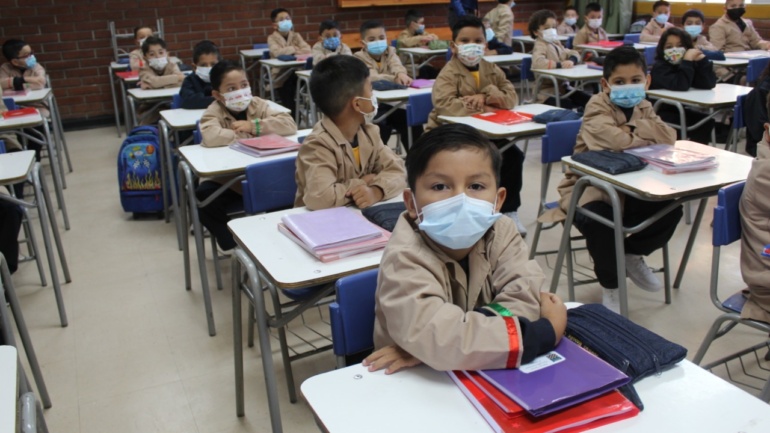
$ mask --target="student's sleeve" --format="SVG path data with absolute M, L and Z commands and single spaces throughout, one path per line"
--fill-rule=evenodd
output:
M 399 48 L 406 48 L 417 47 L 421 45 L 421 40 L 423 35 L 410 36 L 406 30 L 400 33 L 397 39 Z
M 565 59 L 562 60 L 568 60 L 573 61 L 574 64 L 578 64 L 580 60 L 581 56 L 579 52 L 575 50 L 569 49 L 568 49 L 564 51 L 565 53 Z
M 633 126 L 633 132 L 634 136 L 648 143 L 659 144 L 674 144 L 677 138 L 676 131 L 665 123 L 653 110 L 652 107 L 644 109 L 645 113 L 644 117 L 628 123 L 629 126 Z
M 180 90 L 181 104 L 181 108 L 186 109 L 205 109 L 214 102 L 214 98 L 211 96 L 207 96 L 199 89 L 197 89 L 193 81 L 194 77 L 192 75 L 185 78 L 185 79 Z
M 281 55 L 295 55 L 296 49 L 293 45 L 289 44 L 283 44 L 282 38 L 279 34 L 273 33 L 268 38 L 268 45 L 271 58 L 276 58 Z
M 639 120 L 627 124 L 633 130 L 627 133 L 615 123 L 610 107 L 605 104 L 588 102 L 586 108 L 580 133 L 590 150 L 605 150 L 618 151 L 643 146 L 652 143 L 674 143 L 677 134 L 657 116 L 653 114 L 654 119 Z
M 466 116 L 476 113 L 476 111 L 469 111 L 466 107 L 462 99 L 463 94 L 458 96 L 458 84 L 455 79 L 459 78 L 455 74 L 447 73 L 439 73 L 432 89 L 432 100 L 435 110 L 438 115 L 455 116 Z
M 497 52 L 498 55 L 508 55 L 513 53 L 513 49 L 512 47 L 501 42 L 496 39 L 498 38 L 494 38 L 488 42 L 488 48 Z
M 388 56 L 387 60 L 388 64 L 388 69 L 389 73 L 393 75 L 393 79 L 402 73 L 407 75 L 407 70 L 403 65 L 399 57 L 396 53 L 396 49 L 392 47 L 388 47 Z
M 237 137 L 236 133 L 231 129 L 226 128 L 221 125 L 221 120 L 217 114 L 209 108 L 204 113 L 201 119 L 200 124 L 202 139 L 202 146 L 207 147 L 219 147 L 226 146 L 234 142 Z
M 38 78 L 45 78 L 46 72 L 44 68 L 38 63 L 32 70 L 31 77 Z M 30 83 L 25 80 L 30 90 L 39 90 L 45 88 L 46 84 L 44 80 L 42 83 Z M 25 72 L 25 77 L 28 74 Z
M 295 32 L 293 41 L 296 48 L 296 54 L 307 54 L 311 53 L 311 47 L 302 37 L 299 32 Z
M 643 29 L 640 36 L 640 42 L 656 42 L 659 40 L 660 36 L 654 35 L 652 31 L 651 31 L 649 27 L 649 22 Z
M 352 56 L 353 54 L 351 48 L 347 45 L 343 43 L 342 44 L 342 48 L 340 52 L 340 55 L 348 55 Z M 315 59 L 314 62 L 315 64 Z
M 709 27 L 709 40 L 716 50 L 723 50 L 726 43 L 726 32 L 725 27 L 718 22 L 718 23 Z
M 373 169 L 375 176 L 369 186 L 378 186 L 383 192 L 383 200 L 390 199 L 403 192 L 406 187 L 406 174 L 403 159 L 399 157 L 389 148 L 381 143 L 376 143 L 374 151 L 376 154 L 376 160 Z
M 532 58 L 532 69 L 552 69 L 557 68 L 560 64 L 559 60 L 548 59 L 548 49 L 547 44 L 536 41 L 531 54 Z
M 306 185 L 302 199 L 305 205 L 312 210 L 317 210 L 348 205 L 353 201 L 344 195 L 352 187 L 367 184 L 364 180 L 358 178 L 348 179 L 343 182 L 337 182 L 337 174 L 339 169 L 332 151 L 319 142 L 313 139 L 306 140 L 299 150 L 297 158 L 297 171 L 305 172 Z
M 293 118 L 290 113 L 276 111 L 265 103 L 265 108 L 260 115 L 260 135 L 271 134 L 271 133 L 283 136 L 291 135 L 297 133 L 297 127 Z M 254 134 L 256 134 L 256 125 L 254 125 Z
M 364 57 L 368 55 L 362 50 L 355 53 L 354 55 L 360 59 L 366 64 L 369 69 L 369 75 L 372 82 L 381 80 L 390 81 L 395 81 L 395 75 L 380 73 L 372 66 L 372 61 Z
M 577 31 L 573 39 L 573 47 L 584 44 L 588 42 L 587 38 L 587 34 L 582 29 Z
M 750 26 L 749 38 L 749 44 L 752 49 L 757 50 L 768 50 L 768 43 L 762 39 L 756 30 L 753 25 L 748 25 Z
M 171 87 L 179 84 L 179 77 L 177 74 L 159 75 L 148 66 L 144 66 L 139 73 L 139 81 L 150 86 L 151 88 L 156 89 Z
M 665 89 L 675 91 L 685 91 L 689 90 L 693 83 L 693 78 L 695 73 L 694 62 L 682 60 L 678 66 L 673 65 L 664 60 L 658 60 L 653 66 L 651 73 L 651 83 L 650 88 L 655 89 Z
M 494 69 L 494 75 L 496 83 L 485 86 L 481 91 L 486 97 L 486 104 L 492 106 L 503 109 L 513 109 L 518 103 L 518 96 L 513 85 L 506 77 L 504 73 L 500 68 L 495 66 Z
M 694 70 L 694 74 L 692 84 L 692 88 L 703 89 L 712 89 L 716 86 L 717 78 L 713 66 L 713 62 L 706 58 L 693 62 Z
M 317 42 L 317 43 L 313 45 L 312 50 L 313 64 L 317 64 L 318 63 L 327 57 L 325 50 L 321 42 Z

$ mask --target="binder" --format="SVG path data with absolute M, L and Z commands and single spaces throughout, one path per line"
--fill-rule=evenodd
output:
M 482 113 L 474 115 L 471 117 L 503 125 L 513 125 L 532 121 L 534 115 L 526 113 L 508 110 L 499 110 L 494 112 Z

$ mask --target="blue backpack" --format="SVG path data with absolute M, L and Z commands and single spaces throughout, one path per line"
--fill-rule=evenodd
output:
M 151 126 L 140 126 L 131 131 L 121 145 L 118 157 L 118 177 L 121 203 L 124 211 L 136 213 L 148 213 L 163 212 L 163 207 L 161 165 L 158 128 Z

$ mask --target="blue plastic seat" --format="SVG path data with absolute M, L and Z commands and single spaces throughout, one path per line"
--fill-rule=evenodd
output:
M 624 37 L 623 42 L 626 43 L 639 43 L 640 41 L 640 34 L 638 33 L 632 33 L 630 34 L 625 34 Z
M 644 54 L 645 60 L 647 64 L 648 70 L 651 69 L 655 61 L 657 46 L 648 46 L 650 47 L 645 47 L 644 52 Z
M 746 79 L 747 83 L 753 83 L 759 80 L 759 78 L 762 72 L 767 66 L 770 61 L 770 57 L 764 57 L 758 58 L 750 59 L 746 70 Z
M 8 110 L 15 110 L 19 108 L 12 97 L 4 97 L 3 100 L 4 104 Z
M 731 125 L 731 137 L 727 141 L 726 148 L 736 153 L 741 129 L 746 127 L 744 116 L 744 106 L 747 95 L 739 95 L 736 101 L 736 103 L 733 109 L 733 121 Z
M 513 36 L 523 36 L 523 31 L 520 29 L 514 29 L 512 33 Z
M 249 215 L 292 207 L 294 202 L 297 187 L 295 179 L 296 157 L 288 157 L 250 165 L 246 167 L 246 179 L 242 181 L 242 185 L 244 204 L 244 211 Z
M 333 351 L 337 358 L 337 367 L 345 367 L 345 356 L 358 354 L 374 348 L 373 338 L 375 315 L 375 293 L 377 284 L 378 268 L 364 272 L 344 277 L 338 280 L 336 284 L 336 301 L 329 305 L 330 321 L 332 333 Z
M 565 44 L 565 47 L 569 49 L 572 49 L 573 47 L 574 35 L 570 35 L 567 40 Z
M 406 111 L 408 131 L 408 147 L 410 150 L 413 144 L 413 140 L 411 128 L 420 125 L 427 123 L 430 112 L 433 110 L 432 93 L 425 93 L 423 94 L 417 94 L 409 95 L 408 102 L 406 106 Z
M 193 138 L 194 144 L 201 144 L 202 142 L 202 135 L 200 127 L 200 120 L 199 120 L 197 121 L 196 122 L 196 127 L 193 131 Z
M 172 96 L 171 109 L 178 109 L 182 108 L 182 99 L 180 94 L 176 94 Z

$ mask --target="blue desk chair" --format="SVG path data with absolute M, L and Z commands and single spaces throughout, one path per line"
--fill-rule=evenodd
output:
M 170 108 L 173 109 L 178 109 L 182 108 L 182 99 L 180 94 L 176 94 L 174 95 L 173 95 L 171 104 Z
M 567 40 L 565 46 L 566 48 L 571 49 L 573 48 L 574 35 L 570 35 Z
M 413 146 L 412 127 L 427 123 L 429 114 L 433 110 L 432 93 L 426 93 L 424 94 L 418 94 L 410 95 L 406 107 L 406 111 L 408 131 L 408 150 Z
M 313 59 L 312 57 L 308 57 L 306 60 L 306 63 L 304 69 L 307 70 L 312 70 L 313 68 Z
M 377 284 L 378 268 L 341 278 L 336 282 L 336 301 L 329 305 L 330 321 L 332 331 L 333 351 L 337 359 L 337 368 L 346 367 L 346 356 L 354 355 L 369 351 L 374 347 L 373 337 L 375 316 L 375 293 Z
M 770 62 L 770 57 L 765 57 L 759 58 L 750 59 L 746 71 L 746 79 L 747 83 L 752 84 L 759 80 L 759 78 L 762 72 L 767 66 L 768 62 Z
M 725 145 L 725 149 L 737 152 L 737 148 L 741 129 L 746 127 L 744 116 L 744 105 L 747 95 L 739 95 L 733 110 L 733 121 L 731 125 L 731 136 L 727 141 Z
M 196 127 L 193 131 L 193 144 L 201 144 L 202 142 L 202 135 L 200 127 L 200 120 L 196 121 Z
M 398 48 L 398 43 L 397 39 L 394 39 L 390 41 L 390 45 L 395 48 Z
M 266 49 L 266 51 L 269 47 L 269 44 L 267 43 L 256 43 L 258 44 L 253 44 L 253 49 Z
M 514 29 L 512 33 L 513 36 L 523 36 L 524 33 L 523 32 L 521 29 Z
M 446 53 L 446 61 L 449 62 L 452 58 L 452 54 L 453 56 L 451 49 L 448 49 Z
M 646 61 L 648 69 L 649 70 L 651 69 L 655 61 L 657 46 L 648 46 L 650 47 L 645 47 L 644 52 L 645 61 Z
M 535 101 L 536 95 L 532 94 L 531 95 L 530 82 L 536 79 L 532 71 L 532 57 L 527 57 L 522 59 L 522 63 L 520 65 L 520 86 L 522 90 L 522 96 L 526 93 L 529 97 L 529 102 Z
M 640 43 L 640 34 L 638 33 L 631 33 L 629 34 L 625 34 L 623 40 L 624 43 Z
M 19 106 L 17 105 L 12 97 L 3 98 L 3 100 L 4 104 L 8 110 L 14 110 L 19 109 Z
M 740 291 L 733 295 L 723 302 L 718 297 L 719 264 L 721 247 L 728 245 L 740 239 L 741 235 L 741 219 L 739 205 L 745 184 L 744 181 L 721 188 L 718 193 L 717 204 L 714 210 L 712 237 L 712 243 L 713 247 L 710 286 L 710 298 L 715 307 L 724 313 L 714 321 L 693 360 L 694 364 L 700 364 L 706 352 L 713 341 L 725 335 L 737 325 L 742 324 L 758 330 L 766 334 L 770 332 L 770 324 L 763 322 L 741 318 L 740 314 L 745 303 L 745 299 Z M 703 366 L 706 370 L 767 346 L 764 340 L 762 343 L 709 364 Z M 770 403 L 770 377 L 761 390 L 759 398 Z

